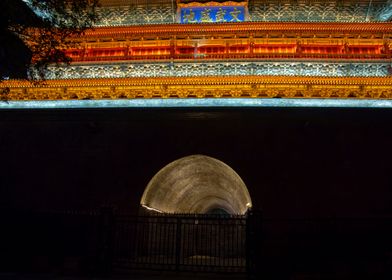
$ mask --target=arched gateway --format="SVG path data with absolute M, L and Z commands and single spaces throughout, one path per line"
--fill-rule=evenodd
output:
M 165 213 L 194 213 L 198 214 L 217 213 L 244 214 L 252 205 L 250 196 L 246 186 L 238 174 L 230 167 L 221 161 L 214 158 L 202 155 L 193 155 L 181 158 L 167 165 L 163 168 L 151 179 L 144 192 L 141 201 L 141 205 L 150 210 Z

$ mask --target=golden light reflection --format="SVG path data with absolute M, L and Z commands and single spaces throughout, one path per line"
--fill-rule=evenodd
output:
M 234 170 L 224 163 L 216 159 L 202 155 L 193 155 L 176 160 L 160 170 L 150 181 L 143 194 L 141 201 L 141 206 L 150 210 L 162 213 L 191 213 L 204 214 L 216 209 L 221 209 L 230 214 L 245 214 L 252 204 L 249 193 L 244 183 L 238 174 Z

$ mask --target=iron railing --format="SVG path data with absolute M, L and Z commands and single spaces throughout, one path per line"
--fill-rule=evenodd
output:
M 219 215 L 190 215 L 130 216 L 116 216 L 115 225 L 114 248 L 114 265 L 118 267 L 184 271 L 205 271 L 246 272 L 246 218 L 242 216 L 233 216 L 223 217 Z

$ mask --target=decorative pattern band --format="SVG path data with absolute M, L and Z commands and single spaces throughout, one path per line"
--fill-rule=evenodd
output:
M 357 1 L 343 1 L 339 0 L 325 1 L 317 1 L 301 0 L 293 1 L 287 0 L 275 1 L 255 0 L 249 2 L 249 20 L 268 22 L 272 21 L 329 22 L 355 22 L 386 21 L 390 19 L 391 15 L 391 1 L 367 1 L 363 0 Z M 150 24 L 164 24 L 177 22 L 177 8 L 169 1 L 164 1 L 158 4 L 153 1 L 145 1 L 145 3 L 133 3 L 126 5 L 111 7 L 107 6 L 97 9 L 101 19 L 95 26 L 120 26 Z
M 146 77 L 186 77 L 209 76 L 243 76 L 247 75 L 266 76 L 276 76 L 280 75 L 295 76 L 345 77 L 384 77 L 392 75 L 392 66 L 390 62 L 378 63 L 353 62 L 351 63 L 326 62 L 301 62 L 275 61 L 253 62 L 231 62 L 187 63 L 174 63 L 170 62 L 162 63 L 147 63 L 87 64 L 83 65 L 73 64 L 69 66 L 54 66 L 49 68 L 46 75 L 46 79 L 70 79 L 93 78 L 123 78 Z

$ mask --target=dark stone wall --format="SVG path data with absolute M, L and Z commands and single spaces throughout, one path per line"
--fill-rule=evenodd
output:
M 242 177 L 250 192 L 254 206 L 263 210 L 263 216 L 272 218 L 355 217 L 392 216 L 391 148 L 392 138 L 392 111 L 385 109 L 284 109 L 280 108 L 244 109 L 220 109 L 135 109 L 0 111 L 0 204 L 2 208 L 32 211 L 46 211 L 70 209 L 82 210 L 99 208 L 103 205 L 114 205 L 122 212 L 137 213 L 140 199 L 145 187 L 154 174 L 167 164 L 181 157 L 196 154 L 204 154 L 218 159 L 229 165 Z
M 117 213 L 138 214 L 140 200 L 145 187 L 154 174 L 167 164 L 179 158 L 194 154 L 203 154 L 219 159 L 233 168 L 242 178 L 248 187 L 255 208 L 262 209 L 262 220 L 257 214 L 256 225 L 261 228 L 249 236 L 250 260 L 256 270 L 250 275 L 259 275 L 254 278 L 294 279 L 296 275 L 310 275 L 332 279 L 375 279 L 391 279 L 392 192 L 391 175 L 392 111 L 384 109 L 266 109 L 149 109 L 0 111 L 0 219 L 2 223 L 0 234 L 0 271 L 82 273 L 97 273 L 106 262 L 103 246 L 106 230 L 114 234 L 113 228 L 105 228 L 102 209 L 117 208 Z M 81 210 L 98 210 L 93 213 Z

